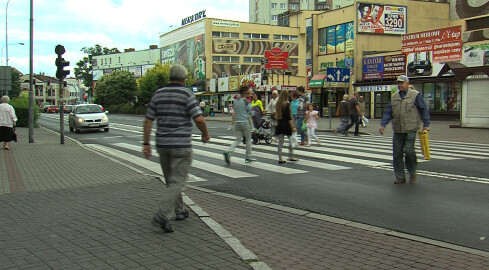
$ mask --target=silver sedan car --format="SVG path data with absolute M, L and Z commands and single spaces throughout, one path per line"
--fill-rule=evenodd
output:
M 93 129 L 104 129 L 105 133 L 109 131 L 109 120 L 106 114 L 109 112 L 104 112 L 97 104 L 82 104 L 74 106 L 72 111 L 69 115 L 69 128 L 72 133 L 74 131 L 78 133 L 82 130 Z

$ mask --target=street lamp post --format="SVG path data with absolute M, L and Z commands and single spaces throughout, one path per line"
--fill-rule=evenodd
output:
M 13 43 L 7 44 L 3 46 L 1 51 L 0 54 L 0 59 L 3 58 L 3 49 L 8 47 L 8 45 L 23 45 L 26 43 L 20 42 L 16 43 Z M 6 56 L 6 66 L 8 66 L 8 53 Z
M 7 17 L 8 13 L 8 8 L 9 2 L 12 0 L 8 0 L 6 6 L 6 10 L 5 21 L 6 21 L 5 25 L 6 31 L 5 29 L 6 41 L 5 45 L 6 47 L 6 66 L 8 66 L 8 29 L 7 24 L 8 26 L 8 19 L 7 21 L 8 15 Z

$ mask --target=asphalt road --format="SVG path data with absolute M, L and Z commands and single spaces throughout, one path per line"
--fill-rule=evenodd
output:
M 296 151 L 301 159 L 299 163 L 288 162 L 277 170 L 276 145 L 253 145 L 258 162 L 251 165 L 245 164 L 242 154 L 233 155 L 231 166 L 226 166 L 222 159 L 222 152 L 229 146 L 233 132 L 225 130 L 229 124 L 220 122 L 208 122 L 212 142 L 205 145 L 198 141 L 194 141 L 194 166 L 190 173 L 205 180 L 191 184 L 219 191 L 346 219 L 473 248 L 489 251 L 489 182 L 488 175 L 489 145 L 467 146 L 446 142 L 432 142 L 432 146 L 440 155 L 440 159 L 435 158 L 427 162 L 420 162 L 418 184 L 394 185 L 389 146 L 391 139 L 378 136 L 368 136 L 357 138 L 336 137 L 327 133 L 319 133 L 322 143 L 321 147 L 301 148 Z M 102 145 L 141 158 L 142 116 L 110 115 L 111 125 L 110 132 L 94 131 L 78 134 L 70 133 L 66 121 L 64 134 L 86 144 Z M 59 131 L 59 115 L 43 113 L 38 122 L 40 126 Z M 253 177 L 232 177 L 241 172 L 252 173 Z M 152 157 L 151 161 L 158 162 L 157 157 Z M 341 169 L 331 169 L 330 165 Z M 224 173 L 230 168 L 229 174 Z

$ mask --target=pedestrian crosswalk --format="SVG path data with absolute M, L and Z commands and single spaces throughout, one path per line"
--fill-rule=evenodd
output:
M 284 175 L 284 177 L 292 175 L 304 175 L 311 171 L 321 172 L 351 170 L 359 166 L 385 170 L 392 170 L 392 139 L 378 136 L 343 137 L 330 134 L 320 134 L 319 137 L 321 144 L 310 147 L 299 147 L 294 150 L 294 154 L 298 157 L 300 161 L 284 165 L 278 163 L 277 144 L 265 144 L 253 145 L 253 156 L 259 161 L 251 163 L 244 163 L 245 149 L 244 144 L 240 143 L 238 148 L 233 153 L 231 166 L 224 162 L 222 153 L 228 149 L 235 139 L 233 136 L 223 136 L 213 137 L 210 142 L 202 144 L 200 135 L 193 135 L 193 153 L 192 174 L 188 182 L 204 181 L 209 180 L 209 176 L 224 177 L 232 179 L 245 179 L 255 177 L 261 177 L 266 174 Z M 450 161 L 456 161 L 464 159 L 489 159 L 489 145 L 468 143 L 431 141 L 431 160 Z M 157 174 L 161 174 L 161 168 L 158 162 L 152 161 L 143 157 L 141 153 L 141 141 L 134 144 L 114 142 L 108 145 L 88 144 L 87 146 L 110 155 L 132 162 Z M 475 182 L 489 184 L 489 178 L 479 177 L 467 177 L 459 175 L 447 174 L 424 171 L 420 171 L 421 174 L 448 179 Z M 417 144 L 418 162 L 430 162 L 423 159 Z M 286 143 L 284 154 L 288 152 Z

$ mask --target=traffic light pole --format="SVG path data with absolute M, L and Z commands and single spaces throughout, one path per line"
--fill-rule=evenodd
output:
M 60 80 L 59 83 L 59 103 L 60 123 L 60 143 L 63 144 L 64 144 L 64 111 L 63 92 L 63 80 Z
M 63 88 L 63 84 L 64 78 L 71 72 L 68 70 L 64 70 L 64 66 L 65 67 L 69 66 L 69 61 L 65 61 L 65 59 L 61 57 L 65 52 L 65 48 L 61 45 L 57 45 L 55 48 L 55 52 L 58 56 L 55 62 L 57 69 L 56 76 L 59 81 L 59 99 L 58 106 L 59 104 L 60 122 L 60 136 L 61 144 L 64 144 L 64 111 Z

